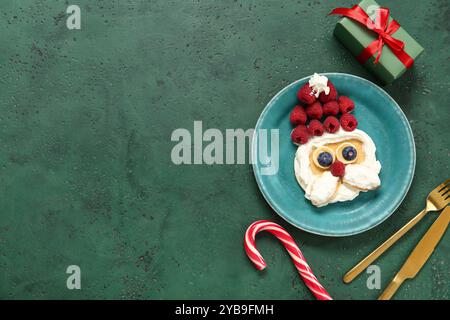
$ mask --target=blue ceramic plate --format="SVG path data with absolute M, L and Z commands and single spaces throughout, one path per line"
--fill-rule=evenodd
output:
M 296 81 L 282 90 L 271 100 L 263 111 L 256 125 L 255 134 L 260 129 L 279 129 L 279 168 L 276 174 L 268 175 L 262 160 L 258 157 L 261 140 L 258 135 L 254 134 L 252 146 L 253 167 L 257 183 L 263 195 L 274 211 L 291 224 L 303 230 L 316 234 L 327 236 L 345 236 L 357 234 L 373 228 L 389 217 L 397 208 L 404 198 L 412 182 L 415 166 L 415 148 L 412 131 L 406 117 L 396 102 L 381 88 L 369 81 L 353 75 L 337 73 L 324 73 L 334 84 L 339 94 L 348 96 L 354 100 L 356 107 L 354 113 L 358 121 L 358 128 L 369 134 L 374 141 L 377 148 L 376 155 L 382 166 L 380 175 L 381 188 L 361 194 L 352 201 L 336 203 L 317 209 L 304 196 L 304 192 L 297 182 L 294 174 L 293 163 L 296 150 L 296 146 L 291 142 L 290 135 L 292 128 L 289 119 L 290 112 L 297 103 L 296 93 L 300 87 L 306 83 L 309 77 Z M 271 145 L 269 140 L 269 155 Z

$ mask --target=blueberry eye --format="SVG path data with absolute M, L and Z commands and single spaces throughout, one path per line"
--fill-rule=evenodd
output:
M 332 164 L 333 160 L 333 156 L 328 152 L 322 152 L 318 155 L 317 160 L 321 167 L 328 167 Z
M 350 161 L 354 160 L 357 156 L 357 152 L 355 148 L 351 146 L 346 146 L 342 151 L 342 155 L 345 160 Z

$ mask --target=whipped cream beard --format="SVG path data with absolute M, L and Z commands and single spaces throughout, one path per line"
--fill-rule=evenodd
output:
M 321 136 L 316 136 L 312 138 L 305 144 L 298 147 L 294 161 L 294 168 L 296 179 L 305 192 L 305 197 L 311 201 L 314 206 L 321 207 L 336 202 L 352 200 L 358 196 L 361 191 L 364 192 L 378 188 L 381 183 L 379 177 L 379 173 L 381 169 L 381 164 L 376 159 L 376 148 L 374 142 L 364 131 L 356 129 L 350 132 L 341 129 L 334 134 L 325 133 Z M 345 172 L 343 177 L 334 177 L 328 169 L 320 168 L 314 163 L 313 154 L 316 149 L 325 148 L 331 152 L 337 153 L 342 151 L 345 146 L 349 144 L 356 148 L 357 158 L 351 163 L 347 163 L 345 167 Z

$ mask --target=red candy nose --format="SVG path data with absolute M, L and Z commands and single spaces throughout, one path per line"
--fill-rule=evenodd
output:
M 331 170 L 332 175 L 338 177 L 342 177 L 345 173 L 345 164 L 337 160 L 331 165 L 330 171 Z

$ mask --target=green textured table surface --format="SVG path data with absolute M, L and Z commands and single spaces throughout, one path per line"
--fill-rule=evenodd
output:
M 315 72 L 348 72 L 376 81 L 331 34 L 337 17 L 325 17 L 336 6 L 351 6 L 355 2 L 283 1 L 258 0 L 194 1 L 74 1 L 81 9 L 81 30 L 68 30 L 66 26 L 67 1 L 2 1 L 0 7 L 0 298 L 24 299 L 127 298 L 149 299 L 198 298 L 312 299 L 311 295 L 300 279 L 282 246 L 267 234 L 258 237 L 258 247 L 270 266 L 263 272 L 256 271 L 244 254 L 242 243 L 245 228 L 256 219 L 270 219 L 285 226 L 293 235 L 320 281 L 335 299 L 375 299 L 381 291 L 366 288 L 366 273 L 347 286 L 340 280 L 345 271 L 422 209 L 426 193 L 449 176 L 450 29 L 448 20 L 450 9 L 448 1 L 378 1 L 390 8 L 397 19 L 426 49 L 414 67 L 398 80 L 385 88 L 400 105 L 410 121 L 417 145 L 417 162 L 415 178 L 406 200 L 392 217 L 376 228 L 357 236 L 334 239 L 307 234 L 290 226 L 273 213 L 260 194 L 250 165 L 178 166 L 171 163 L 171 132 L 178 127 L 193 130 L 193 120 L 202 120 L 204 128 L 252 128 L 265 105 L 277 91 L 295 80 Z M 449 236 L 448 231 L 437 250 L 416 278 L 403 284 L 396 297 L 403 299 L 449 299 Z M 383 289 L 436 216 L 431 214 L 379 262 Z M 66 269 L 70 264 L 81 267 L 81 290 L 68 290 Z

